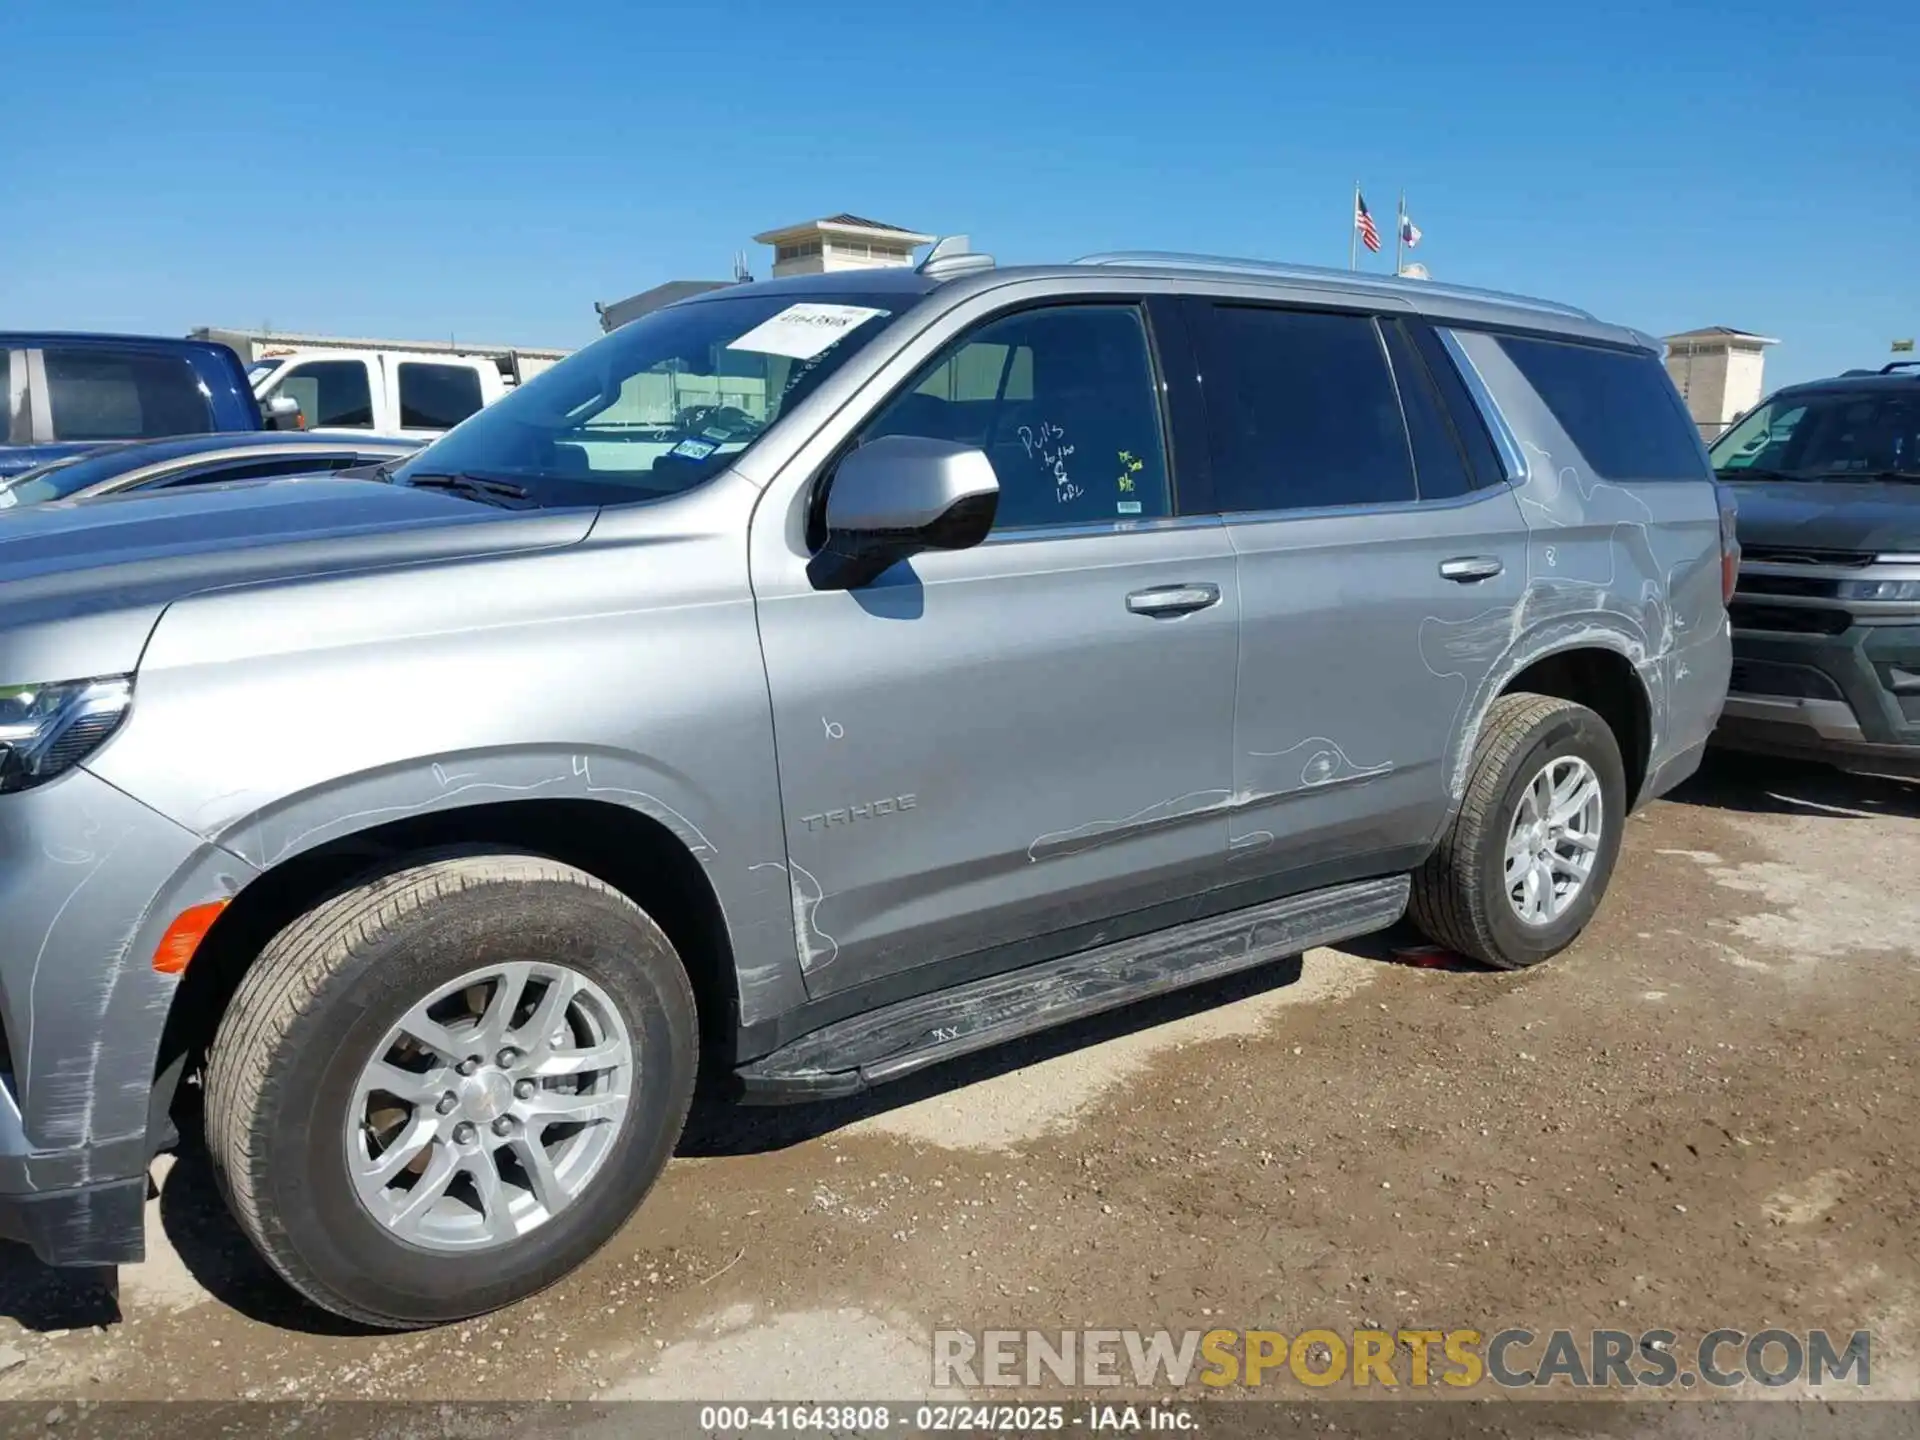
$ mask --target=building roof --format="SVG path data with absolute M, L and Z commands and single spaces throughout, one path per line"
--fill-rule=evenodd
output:
M 756 243 L 775 244 L 783 240 L 824 231 L 848 231 L 903 240 L 914 245 L 932 243 L 936 236 L 842 212 L 835 215 L 776 228 L 753 236 Z
M 903 234 L 915 233 L 900 227 L 842 212 L 826 219 L 823 223 L 837 225 L 888 231 Z
M 1779 343 L 1778 339 L 1724 326 L 1708 326 L 1663 337 L 1668 344 L 1678 341 L 1704 341 L 1741 342 L 1764 346 Z
M 609 332 L 646 314 L 692 296 L 731 287 L 735 281 L 673 280 L 617 301 L 595 305 L 603 330 Z

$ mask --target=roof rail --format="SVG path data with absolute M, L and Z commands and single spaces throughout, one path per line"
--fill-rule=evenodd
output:
M 917 272 L 939 281 L 995 268 L 995 261 L 992 255 L 972 251 L 969 237 L 965 235 L 950 235 L 937 240 L 915 268 Z
M 1898 361 L 1889 363 L 1880 368 L 1879 374 L 1890 374 L 1907 369 L 1920 369 L 1920 361 Z
M 1407 296 L 1426 295 L 1493 302 L 1571 318 L 1594 321 L 1597 317 L 1578 307 L 1490 289 L 1385 276 L 1310 265 L 1173 252 L 1139 251 L 1101 253 L 1080 258 L 1075 264 L 1193 270 L 1255 276 Z

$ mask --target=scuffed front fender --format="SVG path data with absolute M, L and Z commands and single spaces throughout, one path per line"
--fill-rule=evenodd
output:
M 239 857 L 256 873 L 268 872 L 307 851 L 388 824 L 477 806 L 519 801 L 581 800 L 620 806 L 641 813 L 668 829 L 703 867 L 732 939 L 742 1014 L 750 1020 L 781 1013 L 805 1001 L 794 945 L 790 891 L 779 868 L 758 864 L 765 841 L 762 826 L 688 775 L 648 758 L 586 747 L 531 746 L 514 748 L 448 752 L 333 779 L 253 809 L 245 791 L 217 797 L 186 818 L 205 840 Z
M 0 1195 L 28 1194 L 138 1177 L 148 1164 L 149 1105 L 160 1038 L 179 978 L 153 969 L 153 956 L 169 924 L 185 908 L 230 898 L 257 874 L 256 869 L 81 768 L 42 788 L 0 797 L 0 1009 L 13 1065 L 11 1089 L 0 1085 Z

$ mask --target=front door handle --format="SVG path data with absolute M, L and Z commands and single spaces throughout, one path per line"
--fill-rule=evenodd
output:
M 1502 561 L 1493 556 L 1468 556 L 1449 559 L 1439 564 L 1439 573 L 1446 579 L 1459 583 L 1472 583 L 1493 578 L 1502 573 L 1504 567 Z
M 1130 593 L 1127 597 L 1127 607 L 1132 613 L 1155 617 L 1177 615 L 1207 608 L 1220 602 L 1220 589 L 1216 584 L 1200 582 L 1147 589 Z

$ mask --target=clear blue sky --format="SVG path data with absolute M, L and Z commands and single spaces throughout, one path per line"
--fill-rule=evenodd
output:
M 1787 380 L 1885 360 L 1890 339 L 1920 332 L 1920 7 L 1902 0 L 1750 0 L 1745 4 L 1279 4 L 922 3 L 520 3 L 334 0 L 288 7 L 10 0 L 0 18 L 7 118 L 0 184 L 0 325 L 182 332 L 196 323 L 572 346 L 597 334 L 592 306 L 673 277 L 723 277 L 737 248 L 767 273 L 756 230 L 844 210 L 929 231 L 964 231 L 1008 263 L 1118 248 L 1195 249 L 1344 265 L 1351 186 L 1358 177 L 1386 235 L 1403 185 L 1435 277 L 1563 297 L 1656 334 L 1716 322 L 1781 336 L 1768 379 Z

